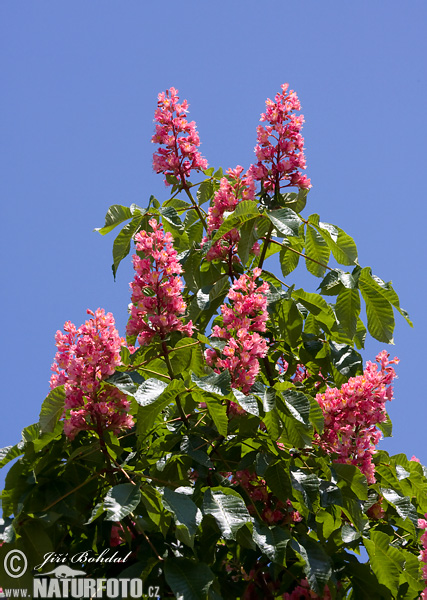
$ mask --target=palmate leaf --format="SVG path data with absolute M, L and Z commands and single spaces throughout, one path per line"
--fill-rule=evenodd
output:
M 304 244 L 297 238 L 289 238 L 287 239 L 295 239 L 296 243 L 288 244 L 280 249 L 280 264 L 282 273 L 285 278 L 298 266 L 300 256 L 297 252 L 293 252 L 292 248 L 297 247 L 298 252 L 302 252 Z
M 286 469 L 286 463 L 283 461 L 279 461 L 269 466 L 265 472 L 264 477 L 268 486 L 277 498 L 288 498 L 292 493 L 292 488 L 289 476 L 289 469 Z
M 335 307 L 337 317 L 341 326 L 351 339 L 355 336 L 357 328 L 357 323 L 361 308 L 360 301 L 359 291 L 356 289 L 343 288 L 338 295 Z
M 231 391 L 230 383 L 231 381 L 229 370 L 225 370 L 218 374 L 213 373 L 204 377 L 197 377 L 193 372 L 191 376 L 192 381 L 196 384 L 196 386 L 205 391 L 210 393 L 217 394 L 220 396 L 227 396 Z
M 267 211 L 266 214 L 277 231 L 284 236 L 299 236 L 299 228 L 302 222 L 297 213 L 290 208 L 282 208 L 280 209 Z
M 186 558 L 175 558 L 167 558 L 164 564 L 164 571 L 166 580 L 177 600 L 207 600 L 209 590 L 214 580 L 214 575 L 208 565 L 202 562 L 193 560 Z
M 366 500 L 368 496 L 368 491 L 366 478 L 355 465 L 338 463 L 334 463 L 331 468 L 331 472 L 335 472 L 338 476 L 338 485 L 345 494 L 345 488 L 348 486 L 359 500 Z
M 298 289 L 292 293 L 292 297 L 310 311 L 319 322 L 327 328 L 327 330 L 331 330 L 334 326 L 336 322 L 335 316 L 331 308 L 327 303 L 323 297 L 315 293 L 309 293 L 302 289 Z
M 404 555 L 390 544 L 392 538 L 379 530 L 370 532 L 370 539 L 364 537 L 363 542 L 369 555 L 371 567 L 379 582 L 388 588 L 392 593 L 395 598 L 397 595 L 400 576 L 404 569 L 405 559 Z
M 321 234 L 332 253 L 337 262 L 343 265 L 357 265 L 358 254 L 356 245 L 353 239 L 341 229 L 337 226 L 326 223 L 318 222 L 317 229 Z
M 368 325 L 368 329 L 371 335 L 379 341 L 387 343 L 393 343 L 393 333 L 395 324 L 392 306 L 389 301 L 379 290 L 379 286 L 373 280 L 371 276 L 371 271 L 369 267 L 365 267 L 361 272 L 359 278 L 359 288 L 365 301 Z
M 104 499 L 103 504 L 103 508 L 107 512 L 105 520 L 118 522 L 135 510 L 141 499 L 141 493 L 138 486 L 130 483 L 125 483 L 114 486 L 110 489 Z
M 105 226 L 101 228 L 97 228 L 93 230 L 99 232 L 102 236 L 108 233 L 118 225 L 124 221 L 131 219 L 133 215 L 131 209 L 131 208 L 120 205 L 112 205 L 108 210 L 105 219 Z
M 145 217 L 139 214 L 133 218 L 131 222 L 124 226 L 116 238 L 113 244 L 113 262 L 112 269 L 114 277 L 116 276 L 118 267 L 121 261 L 129 254 L 132 240 L 134 235 L 141 227 L 146 219 Z
M 311 588 L 319 595 L 332 575 L 332 566 L 330 557 L 326 553 L 321 544 L 316 542 L 310 538 L 300 538 L 299 540 L 293 539 L 291 542 L 292 549 L 300 556 L 304 563 L 304 571 Z
M 191 488 L 178 488 L 174 491 L 165 487 L 163 497 L 163 504 L 174 516 L 176 527 L 180 528 L 181 534 L 180 539 L 192 548 L 194 544 L 194 536 L 202 519 L 202 514 L 200 510 L 192 500 L 188 492 L 191 494 Z
M 253 531 L 253 539 L 262 552 L 268 557 L 268 559 L 280 565 L 286 565 L 286 549 L 291 537 L 290 532 L 278 526 L 269 527 L 256 521 L 255 520 Z
M 139 388 L 135 394 L 135 399 L 139 405 L 137 417 L 137 435 L 145 434 L 154 424 L 156 419 L 161 411 L 181 393 L 186 391 L 183 380 L 174 379 L 168 384 L 156 379 L 147 379 Z
M 236 539 L 236 532 L 246 523 L 251 522 L 252 518 L 249 514 L 243 499 L 236 491 L 228 488 L 220 487 L 213 487 L 205 491 L 202 510 L 204 515 L 213 515 L 222 534 L 225 539 Z
M 324 274 L 328 263 L 330 254 L 330 250 L 322 235 L 317 231 L 312 226 L 308 225 L 306 230 L 305 243 L 306 252 L 307 256 L 306 261 L 306 267 L 308 271 L 317 277 L 322 277 Z
M 257 227 L 256 229 L 257 221 L 255 220 L 250 220 L 243 224 L 240 231 L 240 240 L 238 244 L 238 255 L 241 260 L 243 265 L 247 263 L 249 258 L 251 249 L 258 238 Z
M 228 232 L 233 229 L 239 229 L 242 225 L 248 221 L 262 217 L 259 211 L 257 202 L 245 200 L 238 204 L 234 212 L 226 218 L 212 239 L 213 244 L 223 237 Z
M 43 402 L 39 417 L 39 422 L 41 433 L 52 433 L 58 421 L 64 412 L 65 394 L 64 386 L 58 386 L 50 392 Z
M 12 460 L 20 456 L 24 453 L 24 448 L 25 444 L 24 442 L 20 442 L 13 446 L 8 446 L 0 449 L 0 468 L 2 468 L 8 463 Z
M 227 412 L 227 407 L 221 403 L 220 399 L 213 395 L 206 392 L 201 393 L 201 398 L 206 403 L 209 413 L 211 417 L 214 422 L 219 434 L 225 437 L 227 436 L 228 421 Z

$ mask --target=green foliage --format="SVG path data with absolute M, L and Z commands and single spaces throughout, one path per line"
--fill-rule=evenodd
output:
M 372 599 L 416 599 L 423 588 L 417 558 L 420 548 L 417 521 L 427 510 L 427 470 L 417 462 L 379 450 L 374 457 L 376 483 L 369 483 L 356 464 L 343 464 L 319 447 L 319 436 L 330 427 L 315 396 L 364 372 L 360 353 L 367 331 L 378 341 L 392 343 L 395 310 L 411 323 L 392 286 L 372 274 L 370 267 L 359 267 L 355 241 L 339 227 L 321 222 L 318 214 L 303 218 L 308 192 L 262 195 L 260 201 L 241 200 L 208 242 L 204 240 L 207 208 L 219 186 L 222 170 L 209 169 L 193 197 L 193 184 L 183 188 L 175 177 L 168 176 L 173 196 L 161 203 L 152 196 L 147 207 L 113 205 L 106 214 L 104 227 L 97 230 L 103 236 L 124 223 L 113 244 L 113 273 L 128 254 L 139 230 L 150 230 L 149 219 L 155 218 L 173 235 L 181 264 L 187 315 L 196 328 L 192 338 L 176 333 L 133 351 L 123 346 L 121 367 L 102 384 L 105 391 L 118 389 L 129 399 L 136 427 L 125 433 L 81 432 L 72 441 L 63 434 L 65 387 L 54 388 L 43 402 L 38 423 L 24 429 L 20 443 L 0 450 L 0 467 L 10 465 L 3 492 L 0 561 L 12 549 L 25 550 L 33 570 L 49 551 L 70 556 L 89 550 L 99 554 L 110 546 L 111 533 L 120 531 L 117 552 L 131 556 L 120 576 L 143 578 L 145 588 L 160 584 L 166 597 L 193 599 L 280 598 L 304 578 L 320 598 L 327 585 L 333 598 Z M 208 347 L 220 355 L 226 343 L 210 334 L 233 282 L 248 269 L 261 268 L 260 281 L 269 282 L 267 331 L 268 355 L 260 361 L 259 377 L 248 393 L 233 386 L 235 374 L 226 369 L 216 373 L 207 366 L 203 351 Z M 210 247 L 235 229 L 240 233 L 234 261 L 205 260 Z M 321 278 L 317 292 L 294 288 L 292 274 L 302 260 L 310 275 Z M 114 563 L 94 563 L 90 577 L 116 577 L 119 571 Z M 278 258 L 284 282 L 264 265 Z M 390 418 L 378 425 L 385 435 L 392 435 Z M 258 257 L 252 249 L 255 241 L 262 247 Z M 360 555 L 361 547 L 367 550 L 369 562 Z M 11 577 L 0 585 L 14 587 Z M 304 377 L 295 376 L 304 367 Z

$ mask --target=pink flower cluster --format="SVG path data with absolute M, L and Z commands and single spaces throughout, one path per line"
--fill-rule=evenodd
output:
M 320 596 L 313 591 L 310 587 L 307 579 L 303 579 L 295 589 L 290 593 L 284 593 L 282 597 L 285 600 L 331 600 L 332 597 L 328 586 L 326 585 L 323 592 L 323 596 Z
M 212 205 L 209 209 L 207 222 L 208 226 L 207 235 L 202 242 L 206 242 L 213 237 L 224 221 L 224 214 L 232 212 L 235 210 L 239 202 L 243 200 L 255 200 L 255 186 L 252 177 L 247 173 L 242 176 L 243 171 L 243 167 L 238 166 L 234 169 L 228 169 L 227 173 L 228 177 L 223 177 L 220 182 L 220 187 L 214 196 Z M 232 229 L 213 245 L 208 252 L 206 257 L 208 261 L 217 260 L 223 260 L 227 258 L 232 260 L 236 258 L 236 247 L 240 239 L 240 234 L 238 230 Z M 253 254 L 259 253 L 259 244 L 255 243 L 252 249 Z
M 302 521 L 302 517 L 298 511 L 293 509 L 291 501 L 288 499 L 283 502 L 274 497 L 272 493 L 267 490 L 266 482 L 255 473 L 252 473 L 247 469 L 241 471 L 237 471 L 231 479 L 232 483 L 239 483 L 247 492 L 253 502 L 261 502 L 263 506 L 261 517 L 268 525 L 293 523 Z M 250 503 L 247 508 L 250 513 L 254 513 L 254 506 Z M 226 475 L 232 475 L 231 473 Z
M 244 393 L 248 393 L 254 382 L 259 371 L 259 359 L 265 357 L 267 353 L 267 341 L 256 332 L 266 332 L 266 322 L 268 318 L 266 307 L 267 303 L 266 294 L 269 288 L 266 282 L 257 287 L 256 280 L 261 274 L 261 269 L 255 268 L 252 276 L 244 274 L 233 284 L 227 296 L 230 301 L 229 305 L 225 304 L 221 306 L 222 320 L 222 327 L 215 325 L 212 330 L 213 336 L 227 342 L 220 357 L 214 349 L 206 349 L 205 354 L 207 364 L 213 368 L 218 373 L 225 369 L 229 370 L 232 382 L 232 387 L 239 389 Z
M 55 336 L 57 351 L 52 368 L 53 373 L 50 380 L 51 389 L 63 384 L 65 388 L 65 409 L 71 412 L 65 417 L 64 432 L 72 440 L 80 430 L 94 430 L 99 432 L 107 429 L 118 433 L 133 426 L 133 418 L 127 414 L 130 408 L 130 403 L 118 389 L 101 389 L 101 381 L 112 375 L 121 361 L 120 348 L 124 341 L 120 336 L 115 326 L 113 315 L 98 308 L 94 313 L 88 309 L 87 313 L 93 317 L 77 329 L 73 323 L 67 321 L 64 326 L 65 334 L 58 330 Z
M 427 512 L 424 519 L 418 519 L 418 527 L 424 530 L 420 540 L 423 547 L 423 549 L 421 550 L 419 558 L 424 564 L 422 568 L 422 575 L 424 580 L 426 584 L 425 588 L 421 594 L 420 598 L 423 600 L 427 600 Z
M 173 246 L 173 237 L 169 232 L 165 233 L 161 225 L 154 218 L 148 222 L 153 230 L 150 234 L 142 230 L 135 237 L 137 251 L 143 254 L 144 258 L 134 255 L 133 264 L 136 274 L 133 281 L 130 285 L 132 290 L 130 317 L 127 327 L 127 335 L 137 336 L 140 346 L 147 345 L 157 334 L 162 341 L 170 332 L 179 331 L 191 336 L 193 329 L 192 321 L 184 324 L 181 317 L 185 312 L 187 306 L 182 297 L 183 282 L 179 276 L 182 272 L 182 268 L 177 259 L 177 253 Z
M 188 109 L 187 99 L 179 104 L 178 90 L 172 87 L 158 95 L 158 101 L 155 113 L 156 131 L 152 138 L 152 142 L 165 146 L 160 148 L 153 154 L 153 167 L 156 173 L 163 173 L 167 175 L 174 175 L 184 185 L 192 170 L 200 171 L 206 169 L 208 164 L 197 149 L 201 145 L 194 121 L 188 123 L 186 116 Z
M 398 363 L 398 359 L 388 360 L 389 354 L 385 350 L 376 357 L 377 364 L 368 361 L 363 375 L 351 378 L 340 389 L 334 388 L 329 388 L 323 393 L 317 394 L 316 398 L 324 414 L 325 430 L 321 436 L 316 434 L 314 441 L 326 452 L 337 455 L 337 462 L 353 464 L 359 467 L 366 477 L 369 483 L 375 483 L 374 466 L 372 459 L 377 444 L 381 438 L 381 433 L 376 425 L 386 420 L 385 402 L 393 398 L 393 389 L 391 384 L 396 375 L 394 368 L 389 365 Z
M 257 143 L 255 151 L 258 162 L 250 167 L 249 171 L 254 179 L 261 182 L 265 191 L 280 191 L 281 181 L 287 181 L 286 187 L 295 186 L 301 189 L 309 189 L 311 184 L 308 178 L 300 173 L 299 169 L 306 169 L 306 163 L 304 153 L 304 140 L 300 132 L 304 121 L 303 115 L 296 116 L 292 111 L 299 111 L 301 107 L 296 93 L 292 90 L 287 93 L 288 83 L 281 86 L 282 92 L 275 95 L 275 102 L 267 98 L 266 103 L 266 112 L 261 114 L 260 121 L 269 122 L 266 126 L 259 125 L 257 129 Z

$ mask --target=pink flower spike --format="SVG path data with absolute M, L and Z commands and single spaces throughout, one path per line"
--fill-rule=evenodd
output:
M 183 300 L 182 295 L 183 283 L 179 276 L 183 270 L 177 259 L 177 253 L 172 244 L 173 238 L 170 233 L 164 233 L 162 225 L 152 218 L 149 223 L 154 232 L 141 231 L 135 237 L 137 251 L 144 255 L 143 260 L 137 255 L 133 255 L 133 263 L 136 274 L 133 281 L 130 285 L 132 290 L 130 317 L 127 327 L 127 334 L 131 336 L 137 336 L 140 346 L 147 345 L 156 335 L 162 340 L 173 331 L 179 331 L 191 337 L 193 330 L 193 326 L 191 321 L 185 324 L 181 319 L 186 310 L 186 304 Z
M 178 90 L 172 87 L 158 95 L 157 108 L 155 112 L 156 131 L 151 140 L 161 146 L 153 155 L 153 168 L 156 172 L 175 176 L 180 182 L 184 188 L 192 170 L 197 171 L 205 170 L 208 164 L 197 149 L 201 145 L 194 120 L 189 123 L 186 118 L 188 110 L 188 104 L 186 100 L 179 104 Z M 166 179 L 165 184 L 169 185 Z
M 259 359 L 265 357 L 267 353 L 267 341 L 257 333 L 266 331 L 266 322 L 268 318 L 266 294 L 269 288 L 266 282 L 257 287 L 256 280 L 261 273 L 260 269 L 255 269 L 252 276 L 244 274 L 233 284 L 228 294 L 229 304 L 223 304 L 221 308 L 223 327 L 217 325 L 213 327 L 213 335 L 227 342 L 220 357 L 214 350 L 209 349 L 205 350 L 205 357 L 208 365 L 218 373 L 226 369 L 230 371 L 232 387 L 240 390 L 245 394 L 249 392 L 259 372 Z M 235 407 L 230 405 L 229 414 L 237 414 Z
M 64 326 L 64 334 L 58 331 L 55 337 L 58 350 L 52 368 L 53 373 L 50 382 L 51 389 L 63 384 L 65 388 L 65 407 L 64 432 L 72 440 L 79 431 L 86 430 L 100 431 L 109 430 L 118 433 L 133 426 L 133 418 L 128 415 L 130 404 L 123 393 L 116 389 L 107 392 L 101 388 L 101 382 L 113 374 L 121 362 L 120 350 L 126 341 L 119 336 L 112 313 L 105 314 L 104 309 L 98 309 L 94 312 L 89 310 L 86 312 L 93 317 L 77 328 L 68 321 Z
M 298 170 L 305 169 L 306 165 L 304 153 L 304 140 L 300 133 L 304 120 L 303 115 L 296 115 L 293 111 L 299 111 L 301 107 L 296 93 L 292 90 L 288 92 L 288 84 L 283 84 L 281 93 L 276 94 L 274 102 L 267 98 L 266 105 L 266 112 L 261 114 L 260 121 L 270 123 L 266 126 L 260 125 L 257 129 L 257 144 L 254 149 L 258 162 L 250 167 L 249 172 L 255 180 L 260 181 L 266 192 L 280 191 L 281 186 L 286 182 L 285 187 L 293 186 L 302 189 L 311 189 L 311 181 Z
M 392 382 L 396 374 L 391 364 L 396 364 L 398 359 L 389 360 L 389 354 L 385 350 L 376 356 L 376 364 L 368 361 L 363 375 L 352 377 L 339 388 L 327 388 L 325 392 L 317 394 L 316 399 L 322 410 L 326 426 L 322 435 L 315 434 L 314 442 L 327 453 L 335 455 L 337 462 L 357 465 L 367 478 L 369 484 L 375 483 L 375 471 L 372 459 L 381 436 L 381 431 L 376 426 L 380 423 L 385 422 L 387 418 L 385 407 L 385 402 L 391 400 L 393 396 Z

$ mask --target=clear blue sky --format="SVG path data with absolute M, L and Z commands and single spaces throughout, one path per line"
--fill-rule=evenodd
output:
M 204 155 L 214 167 L 248 166 L 252 162 L 256 128 L 266 97 L 273 97 L 284 81 L 297 91 L 303 106 L 308 174 L 313 184 L 305 214 L 317 211 L 323 220 L 338 224 L 358 241 L 361 266 L 371 265 L 375 274 L 392 281 L 415 324 L 413 331 L 399 316 L 391 353 L 400 357 L 394 400 L 389 409 L 394 425 L 394 437 L 381 445 L 392 453 L 415 454 L 427 465 L 425 357 L 426 337 L 426 204 L 423 177 L 426 172 L 427 106 L 427 3 L 423 0 L 407 2 L 271 1 L 160 2 L 98 0 L 30 1 L 2 0 L 0 7 L 0 124 L 2 235 L 1 353 L 2 419 L 0 447 L 19 441 L 21 429 L 37 420 L 41 402 L 47 393 L 54 348 L 54 335 L 67 319 L 79 325 L 86 319 L 86 308 L 112 310 L 123 335 L 132 274 L 130 264 L 120 266 L 115 284 L 110 269 L 113 236 L 103 238 L 91 230 L 103 224 L 105 212 L 114 203 L 145 205 L 151 193 L 166 199 L 162 178 L 152 173 L 150 140 L 157 93 L 174 85 L 190 103 L 190 116 L 197 121 Z M 369 343 L 363 358 L 372 359 L 383 344 Z M 319 281 L 307 274 L 308 288 L 313 292 Z

